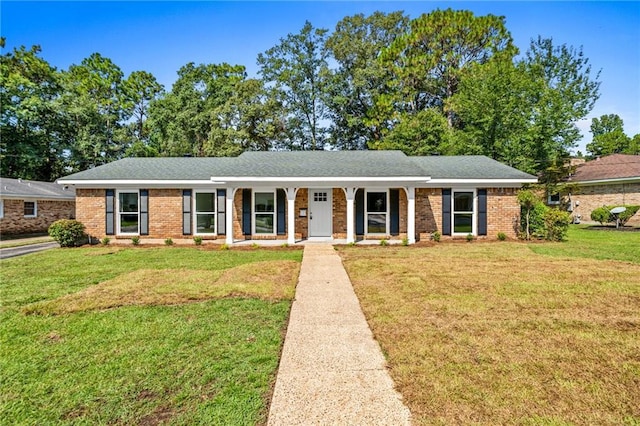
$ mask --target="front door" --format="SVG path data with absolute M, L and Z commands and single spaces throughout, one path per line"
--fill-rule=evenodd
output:
M 332 189 L 309 189 L 309 214 L 308 218 L 309 230 L 309 237 L 332 237 Z

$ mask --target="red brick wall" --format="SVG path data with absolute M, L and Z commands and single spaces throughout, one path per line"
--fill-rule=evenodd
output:
M 625 184 L 593 185 L 585 186 L 580 186 L 577 194 L 572 195 L 572 202 L 580 202 L 580 206 L 574 207 L 573 215 L 581 215 L 582 222 L 591 222 L 590 215 L 593 210 L 604 205 L 640 205 L 640 183 L 627 183 Z M 626 223 L 629 225 L 640 225 L 640 211 Z
M 24 200 L 3 199 L 4 211 L 3 217 L 0 221 L 0 233 L 5 234 L 42 233 L 47 231 L 50 225 L 57 220 L 62 219 L 71 219 L 75 218 L 75 201 L 63 201 L 41 200 L 36 201 L 37 217 L 24 217 Z
M 182 192 L 178 189 L 149 189 L 149 238 L 191 238 L 182 236 Z M 517 189 L 506 189 L 489 188 L 487 192 L 488 238 L 496 238 L 497 232 L 503 232 L 512 238 L 516 238 L 516 228 L 520 211 L 516 197 Z M 434 189 L 422 188 L 416 190 L 416 233 L 419 239 L 428 239 L 431 233 L 442 229 L 442 191 L 439 187 Z M 84 223 L 88 234 L 95 238 L 99 239 L 105 236 L 105 189 L 78 189 L 76 193 L 77 197 L 77 219 Z M 346 238 L 346 199 L 343 189 L 333 188 L 333 234 L 335 238 Z M 297 193 L 295 202 L 296 238 L 308 238 L 308 217 L 299 217 L 299 209 L 308 208 L 308 190 L 302 187 Z M 234 198 L 233 229 L 234 239 L 244 239 L 242 232 L 242 189 L 237 189 Z M 407 230 L 407 199 L 405 190 L 400 189 L 400 238 L 405 237 Z M 277 236 L 259 236 L 268 239 L 286 239 L 286 234 Z M 7 201 L 5 201 L 5 213 L 7 210 Z

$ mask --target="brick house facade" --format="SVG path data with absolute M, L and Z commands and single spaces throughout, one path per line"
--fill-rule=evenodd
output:
M 615 154 L 587 162 L 579 165 L 570 180 L 576 187 L 577 191 L 571 195 L 569 202 L 570 209 L 574 217 L 579 216 L 582 222 L 590 222 L 591 212 L 597 208 L 605 206 L 640 205 L 640 155 L 632 155 Z M 640 227 L 640 214 L 636 213 L 626 224 Z
M 60 219 L 71 219 L 75 217 L 75 194 L 73 188 L 68 188 L 52 183 L 18 179 L 0 178 L 0 233 L 10 235 L 45 233 L 53 222 Z
M 534 183 L 536 178 L 482 156 L 448 157 L 408 157 L 396 151 L 367 151 L 362 152 L 280 152 L 246 153 L 236 158 L 172 158 L 126 159 L 60 179 L 59 183 L 76 186 L 77 219 L 85 224 L 88 235 L 96 239 L 108 237 L 124 240 L 139 236 L 141 240 L 166 238 L 190 240 L 195 236 L 231 244 L 236 241 L 272 239 L 290 243 L 303 239 L 344 240 L 348 242 L 366 239 L 406 239 L 410 243 L 429 238 L 433 232 L 440 232 L 444 238 L 470 235 L 494 239 L 500 231 L 515 239 L 520 209 L 515 195 L 523 183 Z

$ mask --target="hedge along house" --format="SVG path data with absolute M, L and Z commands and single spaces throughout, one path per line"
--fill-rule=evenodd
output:
M 5 234 L 17 234 L 42 233 L 47 231 L 49 226 L 55 221 L 61 219 L 70 219 L 75 217 L 75 190 L 67 186 L 60 186 L 55 183 L 6 178 L 0 178 L 0 233 Z
M 299 240 L 345 240 L 406 238 L 412 243 L 437 231 L 448 236 L 495 236 L 499 231 L 515 238 L 519 214 L 516 192 L 523 184 L 536 182 L 536 178 L 483 156 L 431 157 L 409 157 L 398 151 L 300 151 L 296 152 L 246 152 L 236 158 L 127 158 L 59 179 L 58 183 L 75 186 L 77 199 L 77 219 L 85 224 L 87 233 L 94 238 L 113 236 L 117 238 L 186 238 L 221 239 L 228 244 L 241 240 L 280 239 L 292 244 Z

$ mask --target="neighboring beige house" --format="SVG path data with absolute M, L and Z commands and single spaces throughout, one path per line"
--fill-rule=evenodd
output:
M 75 218 L 75 188 L 59 185 L 54 183 L 5 178 L 0 178 L 0 231 L 1 235 L 10 234 L 21 234 L 42 233 L 47 231 L 49 227 L 55 220 Z
M 569 182 L 576 184 L 578 188 L 577 193 L 572 195 L 571 202 L 574 217 L 580 214 L 582 222 L 591 222 L 590 215 L 595 208 L 605 206 L 640 205 L 640 155 L 613 154 L 578 165 L 575 173 L 570 177 Z M 640 214 L 636 214 L 628 223 L 628 225 L 640 225 Z
M 296 152 L 247 152 L 235 158 L 127 158 L 59 179 L 58 183 L 76 187 L 77 219 L 85 224 L 87 234 L 98 239 L 108 236 L 125 241 L 140 236 L 141 240 L 167 238 L 191 240 L 196 236 L 209 240 L 219 239 L 229 244 L 242 240 L 280 239 L 292 244 L 300 239 L 317 240 L 405 239 L 411 244 L 437 231 L 444 236 L 457 237 L 474 236 L 495 238 L 499 232 L 515 238 L 520 212 L 516 194 L 523 184 L 537 182 L 535 177 L 483 156 L 459 156 L 409 157 L 398 151 L 300 151 Z

